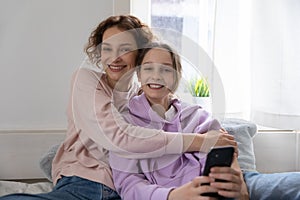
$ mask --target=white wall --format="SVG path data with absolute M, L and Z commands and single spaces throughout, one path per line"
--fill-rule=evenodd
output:
M 130 10 L 130 0 L 23 0 L 0 0 L 0 153 L 0 179 L 16 179 L 39 178 L 44 176 L 39 167 L 39 159 L 52 146 L 60 142 L 64 137 L 67 122 L 65 113 L 67 105 L 71 74 L 79 67 L 85 56 L 83 49 L 92 30 L 103 20 L 109 16 L 116 14 L 127 14 Z
M 90 33 L 100 21 L 113 14 L 114 11 L 113 6 L 117 2 L 106 0 L 35 0 L 0 0 L 0 89 L 1 93 L 0 100 L 0 130 L 49 129 L 66 129 L 66 119 L 65 115 L 70 83 L 70 78 L 74 70 L 79 67 L 84 57 L 83 47 L 86 43 Z

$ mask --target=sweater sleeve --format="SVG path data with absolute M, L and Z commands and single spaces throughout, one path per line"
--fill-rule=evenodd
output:
M 83 144 L 90 147 L 92 144 L 96 144 L 97 148 L 104 148 L 126 157 L 131 158 L 145 158 L 158 157 L 165 154 L 173 154 L 182 153 L 183 147 L 182 134 L 171 132 L 165 132 L 161 130 L 155 130 L 131 125 L 126 122 L 114 106 L 112 99 L 112 91 L 108 86 L 99 73 L 86 69 L 79 69 L 75 74 L 73 78 L 70 106 L 69 119 L 74 120 L 75 127 Z
M 117 156 L 110 152 L 110 161 L 112 161 L 119 164 L 119 166 L 112 167 L 113 177 L 114 182 L 116 190 L 120 195 L 122 199 L 127 200 L 125 199 L 136 200 L 144 199 L 151 200 L 167 200 L 169 192 L 173 189 L 173 187 L 167 188 L 154 184 L 151 184 L 147 179 L 143 173 L 138 173 L 138 160 L 135 160 L 123 158 Z M 115 165 L 110 162 L 113 166 Z M 126 169 L 123 167 L 126 166 Z

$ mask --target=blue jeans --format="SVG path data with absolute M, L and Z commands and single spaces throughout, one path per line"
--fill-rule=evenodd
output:
M 85 179 L 78 177 L 74 176 L 72 177 L 65 177 L 61 178 L 51 192 L 47 193 L 37 194 L 12 194 L 1 197 L 0 196 L 0 200 L 122 200 L 119 196 L 115 191 L 104 185 L 100 183 L 95 182 Z
M 244 179 L 248 188 L 249 195 L 251 200 L 300 200 L 300 172 L 296 172 L 274 173 L 266 174 L 255 172 L 244 172 Z

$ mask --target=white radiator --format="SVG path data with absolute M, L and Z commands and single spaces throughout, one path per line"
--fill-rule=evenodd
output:
M 299 146 L 300 142 L 300 132 L 294 131 L 264 131 L 262 132 L 258 132 L 253 139 L 254 143 L 254 147 L 256 160 L 257 170 L 261 172 L 267 172 L 265 173 L 274 172 L 300 171 L 300 150 Z

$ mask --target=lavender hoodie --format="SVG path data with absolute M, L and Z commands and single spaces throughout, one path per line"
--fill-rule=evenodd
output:
M 146 159 L 128 159 L 120 157 L 110 151 L 110 162 L 113 172 L 113 179 L 117 191 L 124 200 L 166 200 L 171 189 L 178 187 L 190 181 L 197 176 L 201 175 L 202 173 L 206 157 L 206 155 L 201 153 L 190 153 L 167 155 L 156 158 Z M 197 105 L 188 105 L 175 98 L 171 102 L 171 107 L 166 113 L 166 120 L 159 116 L 156 112 L 152 110 L 144 94 L 133 97 L 128 103 L 129 112 L 124 116 L 132 124 L 150 128 L 160 129 L 170 132 L 179 132 L 188 133 L 192 132 L 197 133 L 203 133 L 212 130 L 217 130 L 221 127 L 218 121 L 212 119 L 210 114 Z

